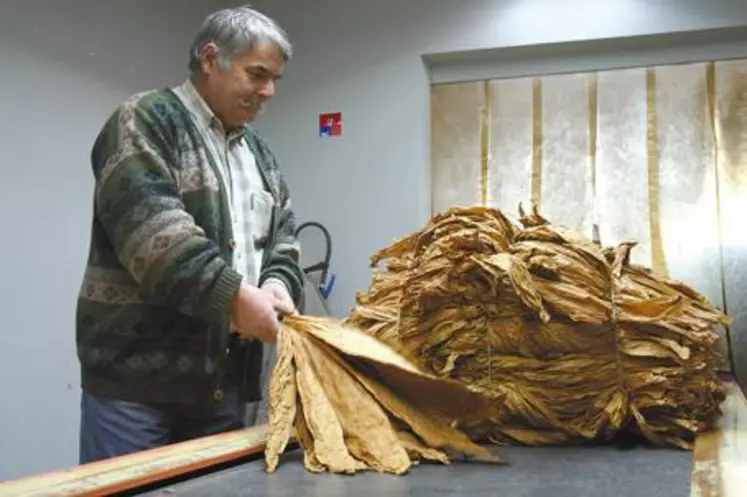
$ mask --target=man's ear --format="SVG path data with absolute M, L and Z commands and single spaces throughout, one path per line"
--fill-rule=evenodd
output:
M 203 71 L 207 74 L 209 74 L 221 69 L 220 62 L 221 55 L 218 46 L 213 42 L 209 42 L 203 46 L 200 52 L 200 64 Z

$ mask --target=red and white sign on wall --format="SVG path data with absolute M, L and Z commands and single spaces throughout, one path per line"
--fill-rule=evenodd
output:
M 319 115 L 319 137 L 331 137 L 340 136 L 342 133 L 342 112 L 333 112 L 331 113 L 323 113 Z

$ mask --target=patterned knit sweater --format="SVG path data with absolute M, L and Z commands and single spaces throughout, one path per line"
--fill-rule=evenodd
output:
M 218 170 L 186 108 L 170 88 L 137 94 L 121 105 L 106 122 L 93 147 L 91 158 L 95 179 L 94 212 L 88 261 L 77 305 L 77 346 L 83 389 L 93 394 L 143 402 L 171 402 L 191 404 L 212 400 L 220 388 L 242 379 L 252 401 L 257 397 L 262 344 L 238 342 L 229 330 L 229 309 L 242 277 L 232 267 L 232 230 L 227 194 L 218 178 Z M 298 249 L 288 191 L 279 171 L 277 160 L 266 143 L 249 125 L 244 133 L 275 203 L 269 236 L 263 242 L 264 255 L 259 284 L 271 277 L 284 281 L 297 305 L 303 293 L 302 274 L 298 266 Z

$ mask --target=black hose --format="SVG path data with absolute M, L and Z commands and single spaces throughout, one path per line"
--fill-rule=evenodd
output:
M 323 234 L 326 240 L 326 249 L 323 261 L 313 265 L 303 268 L 303 272 L 306 274 L 316 271 L 321 271 L 321 279 L 322 285 L 326 281 L 327 275 L 330 265 L 332 246 L 331 236 L 327 228 L 320 223 L 315 221 L 309 221 L 299 225 L 295 232 L 295 236 L 298 238 L 302 230 L 311 227 L 318 228 Z

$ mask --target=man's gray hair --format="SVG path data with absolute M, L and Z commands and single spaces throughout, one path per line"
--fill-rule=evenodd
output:
M 247 6 L 222 9 L 213 13 L 206 18 L 195 37 L 190 48 L 189 70 L 195 73 L 200 67 L 200 52 L 206 44 L 212 42 L 216 44 L 220 52 L 222 68 L 227 69 L 230 57 L 236 53 L 250 51 L 260 42 L 273 42 L 281 52 L 285 62 L 292 57 L 292 47 L 284 30 L 273 20 L 267 16 Z

